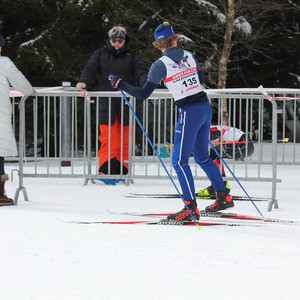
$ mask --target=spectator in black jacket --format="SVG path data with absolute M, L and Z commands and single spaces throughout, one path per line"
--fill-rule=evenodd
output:
M 115 26 L 108 31 L 108 39 L 105 46 L 95 51 L 92 55 L 84 68 L 79 81 L 75 88 L 82 89 L 89 87 L 97 76 L 99 77 L 98 88 L 99 91 L 116 91 L 112 88 L 108 78 L 110 74 L 116 74 L 132 84 L 143 85 L 147 78 L 147 70 L 143 61 L 139 53 L 131 50 L 129 45 L 130 39 L 126 32 L 126 28 L 122 26 Z M 99 105 L 100 109 L 99 114 L 99 137 L 100 145 L 98 153 L 99 157 L 99 174 L 128 174 L 128 168 L 129 132 L 129 111 L 128 106 L 124 105 L 124 100 L 118 96 L 111 99 L 111 108 L 107 97 L 100 99 Z M 123 147 L 121 150 L 121 140 L 123 130 Z M 110 128 L 110 151 L 108 151 L 109 147 L 109 126 Z M 123 106 L 123 115 L 120 114 Z M 106 182 L 112 184 L 112 180 Z M 109 117 L 109 110 L 111 112 Z

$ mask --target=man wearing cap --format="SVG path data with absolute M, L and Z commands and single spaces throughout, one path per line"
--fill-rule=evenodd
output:
M 158 26 L 154 32 L 155 41 L 152 45 L 162 51 L 162 56 L 151 65 L 148 75 L 148 79 L 141 88 L 135 87 L 128 83 L 120 77 L 115 75 L 110 76 L 112 86 L 124 90 L 129 94 L 139 99 L 145 99 L 149 97 L 161 80 L 162 80 L 174 98 L 175 104 L 179 109 L 178 121 L 175 130 L 174 143 L 174 147 L 172 155 L 172 164 L 177 174 L 182 190 L 185 207 L 180 211 L 167 217 L 167 220 L 190 221 L 199 219 L 199 212 L 196 200 L 194 182 L 190 167 L 188 162 L 192 152 L 196 163 L 200 165 L 212 183 L 217 195 L 215 202 L 206 208 L 206 212 L 214 212 L 235 206 L 227 190 L 218 169 L 210 157 L 208 151 L 210 126 L 212 117 L 212 110 L 206 94 L 203 87 L 204 79 L 203 72 L 199 64 L 190 52 L 177 47 L 178 35 L 174 33 L 172 26 L 167 21 Z
M 126 32 L 126 28 L 122 26 L 115 26 L 108 31 L 109 38 L 106 42 L 105 46 L 95 51 L 92 55 L 84 68 L 80 77 L 80 82 L 77 83 L 76 88 L 81 89 L 90 87 L 98 74 L 98 91 L 113 91 L 108 78 L 109 74 L 113 73 L 123 78 L 128 82 L 132 84 L 137 84 L 141 86 L 146 81 L 147 75 L 147 70 L 139 52 L 131 50 L 129 45 L 130 39 Z M 101 98 L 99 101 L 99 137 L 100 145 L 98 153 L 99 161 L 99 174 L 128 174 L 129 129 L 129 110 L 127 106 L 122 104 L 120 97 L 112 97 L 110 107 L 108 98 Z M 115 184 L 117 180 L 113 179 L 102 179 L 107 184 Z M 121 150 L 121 137 L 123 137 L 123 146 Z M 109 129 L 111 138 L 109 141 Z
M 10 85 L 25 95 L 30 95 L 34 93 L 33 87 L 31 85 L 21 72 L 17 68 L 11 60 L 7 57 L 1 55 L 2 48 L 5 42 L 3 37 L 0 34 L 0 105 L 0 206 L 9 205 L 13 205 L 13 200 L 7 197 L 5 193 L 5 182 L 9 179 L 7 174 L 5 174 L 4 165 L 4 157 L 13 156 L 18 156 L 16 141 L 13 132 L 11 121 L 12 109 L 10 100 L 9 95 Z

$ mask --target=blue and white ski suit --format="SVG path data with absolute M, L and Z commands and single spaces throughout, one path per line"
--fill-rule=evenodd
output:
M 212 109 L 202 85 L 205 81 L 201 67 L 191 53 L 175 46 L 166 50 L 161 57 L 152 64 L 149 71 L 147 80 L 141 88 L 135 87 L 125 82 L 121 81 L 120 88 L 129 94 L 139 99 L 145 99 L 149 97 L 159 83 L 163 81 L 173 96 L 175 101 L 175 105 L 179 107 L 179 113 L 174 138 L 174 147 L 172 155 L 172 164 L 177 174 L 182 190 L 184 200 L 195 200 L 195 190 L 193 176 L 188 162 L 192 152 L 196 163 L 199 164 L 206 174 L 216 191 L 226 190 L 222 177 L 218 169 L 210 157 L 208 151 L 210 128 L 212 116 Z

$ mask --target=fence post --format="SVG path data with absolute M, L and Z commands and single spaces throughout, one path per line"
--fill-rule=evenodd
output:
M 71 113 L 71 107 L 72 97 L 68 97 L 65 96 L 61 97 L 60 105 L 61 119 L 61 127 L 60 148 L 61 148 L 60 155 L 62 157 L 71 157 L 71 138 L 72 134 Z M 61 162 L 61 166 L 71 166 L 71 161 L 69 160 L 62 160 Z M 62 86 L 67 88 L 72 86 L 70 82 L 62 82 Z

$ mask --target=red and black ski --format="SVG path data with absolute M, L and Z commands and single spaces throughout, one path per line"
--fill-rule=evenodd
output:
M 287 220 L 274 218 L 263 218 L 259 216 L 246 215 L 242 214 L 231 213 L 223 212 L 214 212 L 214 213 L 202 211 L 200 211 L 200 217 L 216 218 L 216 219 L 220 218 L 229 219 L 241 220 L 254 221 L 262 221 L 268 223 L 273 223 L 294 224 L 298 224 L 299 226 L 299 222 L 291 220 Z M 137 216 L 150 217 L 165 217 L 170 214 L 172 214 L 171 212 L 169 213 L 140 213 L 142 214 L 125 212 L 120 214 L 125 215 Z
M 251 223 L 241 222 L 242 223 L 228 222 L 221 222 L 215 221 L 217 222 L 209 221 L 196 221 L 198 222 L 190 221 L 176 221 L 172 220 L 168 221 L 169 220 L 149 221 L 144 220 L 124 221 L 70 221 L 59 219 L 62 221 L 67 223 L 80 224 L 93 224 L 116 225 L 153 225 L 176 226 L 200 226 L 198 227 L 207 226 L 228 226 L 232 227 L 245 226 L 256 227 L 260 227 L 264 224 Z

